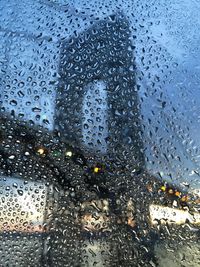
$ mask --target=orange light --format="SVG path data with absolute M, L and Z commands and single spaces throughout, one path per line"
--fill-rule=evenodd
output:
M 136 226 L 135 220 L 134 219 L 129 217 L 128 220 L 128 222 L 127 222 L 129 226 L 134 227 Z
M 181 192 L 177 191 L 176 190 L 175 194 L 178 198 L 179 197 L 181 196 Z
M 182 197 L 181 200 L 181 201 L 186 202 L 189 200 L 189 197 L 186 195 Z

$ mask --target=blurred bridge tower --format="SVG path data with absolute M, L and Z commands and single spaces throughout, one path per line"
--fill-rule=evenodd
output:
M 144 166 L 144 157 L 142 149 L 141 131 L 139 115 L 140 115 L 137 91 L 135 83 L 135 68 L 133 55 L 134 49 L 133 45 L 130 40 L 130 35 L 129 24 L 126 18 L 121 14 L 110 16 L 105 21 L 100 21 L 81 34 L 63 42 L 59 68 L 60 80 L 59 87 L 57 93 L 56 119 L 55 124 L 57 129 L 65 139 L 69 140 L 83 149 L 86 153 L 98 155 L 106 154 L 116 159 L 118 157 L 126 162 L 131 161 L 134 166 Z
M 80 147 L 86 156 L 93 157 L 97 161 L 103 157 L 114 162 L 117 161 L 125 165 L 129 164 L 130 172 L 136 168 L 144 168 L 144 157 L 141 136 L 140 113 L 137 89 L 135 81 L 134 47 L 130 40 L 130 32 L 128 20 L 121 14 L 117 14 L 95 24 L 90 28 L 81 34 L 63 42 L 60 61 L 60 66 L 59 70 L 60 80 L 57 92 L 56 119 L 55 126 L 64 140 L 70 140 L 76 147 Z M 82 266 L 94 266 L 95 262 L 99 262 L 96 266 L 116 266 L 117 262 L 112 258 L 109 263 L 109 249 L 108 238 L 104 239 L 101 235 L 93 240 L 93 246 L 86 237 L 84 245 L 86 253 L 85 257 L 89 259 Z M 107 251 L 103 257 L 101 251 L 107 247 Z M 62 258 L 68 253 L 59 251 Z M 91 256 L 90 251 L 95 251 L 96 256 Z M 107 181 L 114 177 L 106 177 Z

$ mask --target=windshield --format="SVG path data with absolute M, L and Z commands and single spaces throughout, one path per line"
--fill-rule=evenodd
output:
M 0 257 L 0 266 L 99 266 L 199 266 L 199 240 L 200 208 L 199 117 L 199 45 L 200 1 L 194 0 L 189 2 L 185 0 L 168 1 L 127 1 L 43 0 L 31 1 L 1 0 L 0 5 L 0 193 Z

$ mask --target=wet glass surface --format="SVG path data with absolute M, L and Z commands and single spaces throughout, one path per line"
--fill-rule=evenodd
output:
M 199 121 L 200 116 L 199 103 L 200 75 L 199 44 L 200 4 L 199 0 L 188 1 L 184 0 L 166 1 L 131 1 L 42 0 L 32 1 L 0 0 L 0 241 L 0 266 L 40 267 L 63 266 L 75 267 L 130 266 L 177 267 L 200 266 L 199 249 L 200 202 Z

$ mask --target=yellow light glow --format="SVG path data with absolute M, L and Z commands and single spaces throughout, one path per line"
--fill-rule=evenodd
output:
M 64 154 L 68 157 L 72 157 L 73 154 L 72 151 L 68 151 Z
M 38 148 L 37 153 L 41 155 L 44 155 L 45 153 L 45 149 L 43 148 Z
M 166 187 L 164 186 L 162 186 L 161 189 L 162 191 L 166 191 Z
M 189 201 L 189 197 L 186 195 L 187 196 L 183 196 L 181 199 L 181 201 L 185 202 Z
M 94 167 L 94 172 L 97 173 L 100 171 L 100 168 L 96 167 Z
M 168 193 L 171 194 L 175 193 L 174 192 L 173 189 L 169 189 Z

